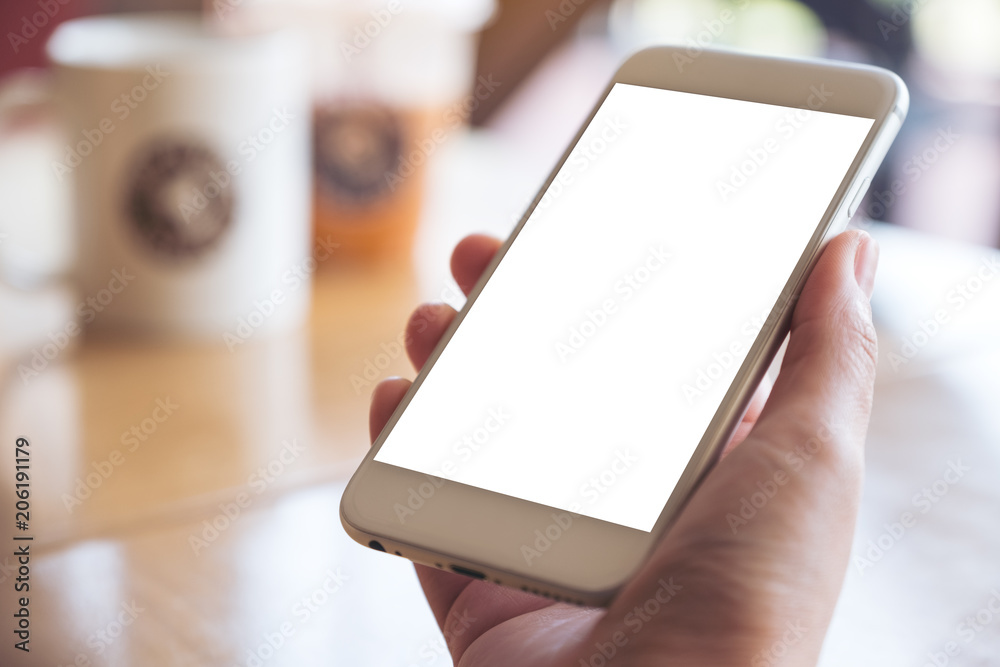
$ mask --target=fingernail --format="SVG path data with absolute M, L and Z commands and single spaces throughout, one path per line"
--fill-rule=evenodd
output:
M 861 238 L 857 247 L 855 259 L 855 275 L 857 283 L 870 300 L 873 292 L 880 251 L 878 243 L 866 232 L 862 232 Z

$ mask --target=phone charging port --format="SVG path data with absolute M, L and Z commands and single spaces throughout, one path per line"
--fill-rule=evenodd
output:
M 453 572 L 474 578 L 479 579 L 484 579 L 487 577 L 484 573 L 474 570 L 457 565 L 452 564 L 450 567 Z

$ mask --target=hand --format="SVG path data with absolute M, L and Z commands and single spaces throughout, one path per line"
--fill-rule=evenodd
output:
M 789 344 L 773 390 L 762 387 L 721 462 L 715 467 L 647 561 L 606 610 L 574 607 L 429 567 L 416 565 L 419 579 L 457 665 L 539 667 L 546 665 L 815 665 L 843 581 L 858 507 L 863 473 L 863 446 L 871 408 L 877 349 L 869 302 L 878 254 L 877 244 L 864 232 L 846 232 L 830 242 L 805 287 L 794 313 Z M 408 326 L 408 356 L 419 370 L 456 313 L 446 305 L 423 305 L 413 315 Z M 452 272 L 460 287 L 468 294 L 500 245 L 495 239 L 472 235 L 458 244 L 451 261 Z M 370 418 L 372 439 L 376 437 L 411 383 L 397 377 L 380 383 L 373 395 Z

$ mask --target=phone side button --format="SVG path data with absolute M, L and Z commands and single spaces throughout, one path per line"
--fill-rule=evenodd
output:
M 849 205 L 847 213 L 849 219 L 853 218 L 860 206 L 869 188 L 871 181 L 869 177 L 864 178 L 859 187 L 857 192 Z

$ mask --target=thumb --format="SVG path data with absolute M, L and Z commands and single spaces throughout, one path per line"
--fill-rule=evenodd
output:
M 705 553 L 705 543 L 739 545 L 748 551 L 742 558 L 759 557 L 776 564 L 798 563 L 798 573 L 808 579 L 826 579 L 832 592 L 844 574 L 841 564 L 827 570 L 828 564 L 846 559 L 859 501 L 863 471 L 863 445 L 867 429 L 875 377 L 876 343 L 869 301 L 878 252 L 876 243 L 864 232 L 848 232 L 830 241 L 807 281 L 793 315 L 790 338 L 780 372 L 758 420 L 746 439 L 718 464 L 692 498 L 651 563 L 653 571 L 687 545 L 692 552 Z M 749 500 L 760 496 L 763 489 L 776 501 L 755 504 L 749 517 L 740 512 Z
M 876 341 L 869 302 L 878 255 L 877 244 L 864 232 L 848 232 L 830 241 L 807 281 L 794 312 L 789 343 L 781 369 L 763 411 L 749 434 L 707 477 L 649 559 L 616 600 L 595 636 L 608 636 L 638 601 L 647 600 L 665 576 L 675 577 L 688 602 L 666 607 L 653 624 L 669 631 L 651 637 L 654 648 L 709 657 L 712 664 L 731 664 L 787 640 L 788 622 L 807 629 L 801 641 L 793 642 L 782 660 L 788 664 L 815 664 L 840 589 L 849 557 L 863 474 L 863 445 L 869 417 L 875 376 Z M 727 641 L 718 642 L 720 627 Z
M 789 342 L 777 380 L 752 434 L 756 440 L 766 442 L 787 460 L 791 456 L 830 456 L 860 463 L 871 409 L 877 358 L 877 343 L 869 299 L 872 292 L 879 251 L 877 243 L 866 232 L 852 231 L 840 235 L 829 243 L 806 283 L 793 315 Z M 805 443 L 809 444 L 805 452 L 801 450 Z
M 878 258 L 878 246 L 866 232 L 847 232 L 830 241 L 808 279 L 793 313 L 790 338 L 779 374 L 759 418 L 745 440 L 714 467 L 662 545 L 668 558 L 680 535 L 699 543 L 707 534 L 723 541 L 738 538 L 749 546 L 770 540 L 780 551 L 816 548 L 829 555 L 845 556 L 843 536 L 853 530 L 863 474 L 863 448 L 872 402 L 877 350 L 869 300 Z M 741 506 L 763 488 L 774 489 L 781 485 L 781 502 L 768 503 L 753 513 L 753 521 L 739 520 Z M 789 532 L 789 525 L 820 527 L 824 536 L 797 541 Z M 787 553 L 778 560 L 785 562 L 796 558 Z

